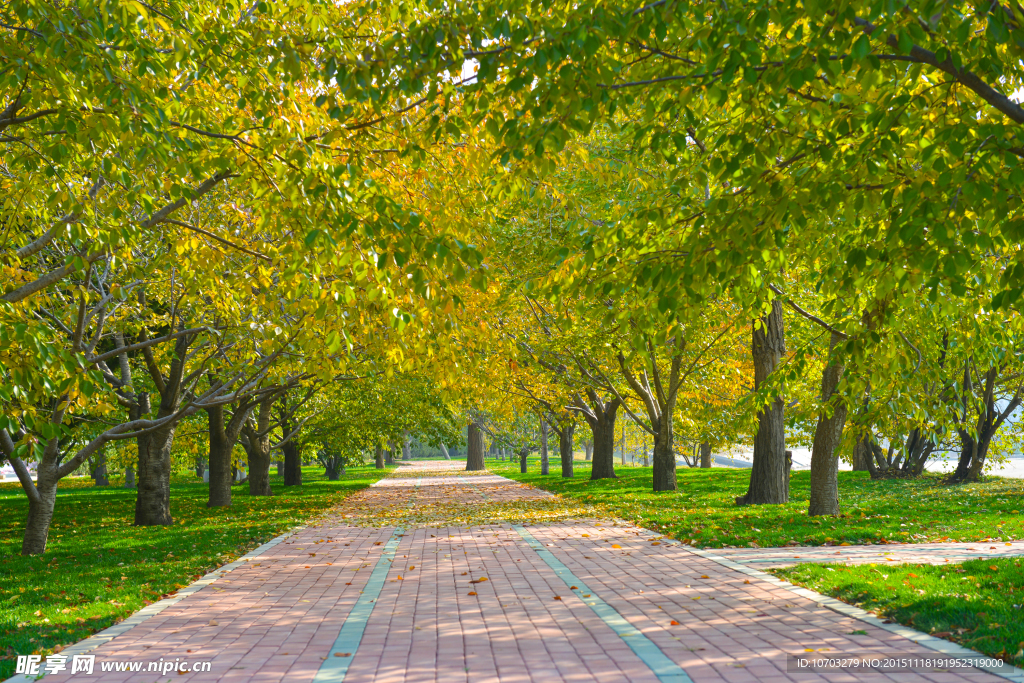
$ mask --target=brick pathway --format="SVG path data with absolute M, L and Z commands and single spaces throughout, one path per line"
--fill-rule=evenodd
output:
M 527 514 L 532 506 L 548 515 L 559 497 L 495 476 L 452 471 L 460 462 L 407 464 L 399 474 L 347 499 L 337 510 L 95 650 L 97 672 L 92 676 L 49 674 L 46 681 L 194 681 L 331 683 L 342 680 L 351 683 L 518 683 L 537 682 L 730 683 L 801 681 L 1004 681 L 974 668 L 954 673 L 787 673 L 787 654 L 936 656 L 936 652 L 891 631 L 827 609 L 780 582 L 760 578 L 753 571 L 731 568 L 638 528 L 609 521 L 565 519 L 546 525 L 522 525 L 492 519 L 496 523 L 454 527 L 435 522 L 448 504 L 461 515 L 467 505 L 498 515 Z M 99 672 L 104 661 L 212 661 L 210 673 L 171 674 Z M 372 526 L 378 516 L 401 521 L 403 531 Z M 337 638 L 345 625 L 352 650 L 340 653 Z M 420 509 L 432 506 L 434 521 L 424 521 Z M 350 614 L 368 613 L 365 626 L 355 616 L 346 623 Z

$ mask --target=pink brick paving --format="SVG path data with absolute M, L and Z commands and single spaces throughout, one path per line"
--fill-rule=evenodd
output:
M 580 591 L 572 591 L 509 525 L 407 529 L 345 680 L 349 682 L 399 683 L 655 682 L 654 674 L 590 608 Z M 551 495 L 492 475 L 466 475 L 452 471 L 459 462 L 417 463 L 353 497 L 324 519 L 97 649 L 97 663 L 114 660 L 150 661 L 180 658 L 214 661 L 211 673 L 162 676 L 179 681 L 310 682 L 329 651 L 393 530 L 347 524 L 376 504 L 395 506 L 427 501 L 464 503 L 547 498 Z M 908 639 L 831 611 L 782 587 L 725 567 L 675 544 L 653 543 L 647 532 L 612 522 L 580 521 L 528 527 L 536 539 L 699 683 L 811 681 L 1002 681 L 986 672 L 836 674 L 786 673 L 786 655 L 812 649 L 831 654 L 876 652 L 888 655 L 936 655 Z M 157 674 L 100 673 L 91 677 L 47 676 L 46 680 L 135 681 L 157 683 Z M 868 635 L 847 635 L 862 628 Z

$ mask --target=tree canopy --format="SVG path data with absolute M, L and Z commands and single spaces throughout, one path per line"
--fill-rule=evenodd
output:
M 279 450 L 288 467 L 313 450 L 337 465 L 393 448 L 411 436 L 439 446 L 481 432 L 514 450 L 546 449 L 549 426 L 558 436 L 564 476 L 572 476 L 573 433 L 594 443 L 593 477 L 612 476 L 616 418 L 650 441 L 654 490 L 673 492 L 677 465 L 698 463 L 694 453 L 752 443 L 755 463 L 744 504 L 786 500 L 786 443 L 813 445 L 812 514 L 839 513 L 835 471 L 841 456 L 879 476 L 917 475 L 933 452 L 949 451 L 959 460 L 952 481 L 977 480 L 989 456 L 1013 448 L 1019 435 L 1014 412 L 1024 399 L 1020 307 L 1024 278 L 1022 250 L 1024 12 L 1016 3 L 856 2 L 636 3 L 447 2 L 49 3 L 32 0 L 0 7 L 0 452 L 14 465 L 31 504 L 23 553 L 43 552 L 58 482 L 83 467 L 117 462 L 138 477 L 137 524 L 169 524 L 168 480 L 175 467 L 209 466 L 210 505 L 229 505 L 231 469 L 245 452 L 252 496 L 270 493 L 261 481 Z

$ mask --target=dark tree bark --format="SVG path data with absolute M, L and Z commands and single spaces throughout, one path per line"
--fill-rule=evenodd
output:
M 195 467 L 196 475 L 198 479 L 202 480 L 206 471 L 207 460 L 201 456 L 197 456 L 195 462 Z
M 248 479 L 249 489 L 249 494 L 255 496 L 272 496 L 273 492 L 270 486 L 269 477 L 269 472 L 271 457 L 271 440 L 270 436 L 272 411 L 273 405 L 278 398 L 278 394 L 267 394 L 260 399 L 255 410 L 254 418 L 246 421 L 242 429 L 248 443 L 249 467 Z
M 867 437 L 863 437 L 856 442 L 854 447 L 852 457 L 853 467 L 853 471 L 870 471 L 872 463 L 872 456 Z
M 106 456 L 105 450 L 98 453 L 94 461 L 94 465 L 91 474 L 95 486 L 110 486 L 108 474 Z
M 548 433 L 548 425 L 545 418 L 541 415 L 540 420 L 540 449 L 541 471 L 541 475 L 549 475 Z
M 574 474 L 573 470 L 574 460 L 574 445 L 573 440 L 576 424 L 569 419 L 563 419 L 560 424 L 553 423 L 552 426 L 559 438 L 559 451 L 561 467 L 561 476 L 564 478 L 573 478 Z
M 137 438 L 139 462 L 137 493 L 135 512 L 135 526 L 169 525 L 173 523 L 169 504 L 170 495 L 171 452 L 175 430 L 174 425 L 157 430 Z M 157 417 L 164 416 L 162 407 Z M 171 414 L 174 410 L 169 410 L 166 414 Z
M 329 481 L 335 481 L 339 480 L 341 475 L 345 473 L 345 461 L 343 455 L 323 449 L 318 452 L 317 457 L 319 461 L 325 468 L 325 475 Z
M 411 438 L 408 430 L 403 432 L 402 439 L 402 461 L 411 461 Z
M 949 483 L 979 482 L 992 439 L 1005 420 L 1020 406 L 1024 397 L 1024 385 L 1018 387 L 1001 411 L 997 408 L 995 391 L 1000 368 L 992 366 L 983 377 L 980 400 L 973 406 L 971 401 L 976 389 L 971 375 L 969 362 L 965 364 L 962 392 L 962 416 L 957 425 L 957 430 L 961 443 L 961 451 L 956 469 L 949 478 Z M 974 425 L 968 424 L 973 416 Z
M 37 480 L 36 488 L 39 493 L 38 498 L 29 498 L 29 507 L 21 555 L 31 555 L 42 554 L 45 550 L 48 539 L 48 532 L 51 524 L 54 511 L 57 489 L 56 482 L 48 482 L 42 483 Z
M 235 434 L 235 441 L 231 440 L 226 432 L 223 407 L 218 406 L 207 410 L 209 430 L 209 490 L 207 507 L 226 507 L 231 505 L 232 464 L 232 450 L 241 430 L 241 423 L 237 425 L 238 429 Z
M 377 443 L 375 446 L 374 460 L 376 469 L 385 469 L 384 460 L 384 450 L 381 444 Z
M 281 446 L 284 462 L 284 486 L 302 486 L 302 466 L 301 449 L 298 444 L 290 440 Z
M 293 418 L 293 413 L 300 406 L 294 405 L 289 410 L 288 401 L 288 393 L 281 395 L 279 406 L 279 422 L 284 440 L 279 446 L 282 452 L 284 464 L 284 486 L 302 486 L 302 469 L 301 446 L 298 442 L 298 431 L 302 425 Z
M 528 470 L 527 468 L 528 448 L 524 447 L 520 450 L 519 456 L 520 466 L 520 473 L 526 474 Z
M 124 487 L 130 489 L 135 488 L 136 484 L 136 468 L 133 466 L 129 466 L 125 471 L 125 482 Z
M 592 454 L 593 460 L 591 480 L 606 478 L 616 478 L 614 469 L 615 427 L 616 413 L 622 402 L 618 397 L 608 401 L 603 400 L 594 390 L 588 389 L 587 394 L 591 404 L 585 403 L 580 397 L 576 396 L 574 408 L 583 415 L 592 432 L 593 450 Z
M 847 406 L 842 400 L 836 401 L 833 398 L 844 371 L 844 366 L 835 349 L 842 339 L 839 334 L 832 332 L 829 347 L 830 360 L 823 372 L 821 390 L 821 398 L 824 408 L 818 419 L 813 441 L 811 461 L 811 489 L 808 513 L 810 516 L 839 515 L 838 459 L 838 448 L 841 441 L 846 418 Z M 831 407 L 831 415 L 827 412 Z
M 585 462 L 592 462 L 593 452 L 593 440 L 591 439 L 584 444 L 585 456 Z
M 390 442 L 387 449 L 385 451 L 385 464 L 388 466 L 393 466 L 395 463 L 394 455 L 396 450 L 396 446 L 395 442 Z
M 232 454 L 243 428 L 256 403 L 248 401 L 238 405 L 229 420 L 225 423 L 225 406 L 214 406 L 207 409 L 209 441 L 209 494 L 207 507 L 226 507 L 231 505 L 232 465 Z
M 445 460 L 451 460 L 449 452 L 445 444 L 442 441 L 440 444 L 440 449 Z
M 466 471 L 481 471 L 486 469 L 484 458 L 484 439 L 482 431 L 475 422 L 469 422 L 468 429 L 467 464 Z
M 699 447 L 700 461 L 700 468 L 712 468 L 712 449 L 711 444 L 707 442 L 702 442 Z
M 904 458 L 902 466 L 902 470 L 907 476 L 916 477 L 921 475 L 927 462 L 935 448 L 935 444 L 924 430 L 920 428 L 914 428 L 909 434 L 904 447 Z
M 46 443 L 43 460 L 37 464 L 35 484 L 31 479 L 31 474 L 23 461 L 13 457 L 14 444 L 6 431 L 0 431 L 0 439 L 3 439 L 1 452 L 8 457 L 29 499 L 29 506 L 21 553 L 23 555 L 36 555 L 45 552 L 48 539 L 48 534 L 54 512 L 58 483 L 62 475 L 57 466 L 59 460 L 60 446 L 58 439 L 54 438 Z
M 789 490 L 785 453 L 784 402 L 781 395 L 775 395 L 771 403 L 758 413 L 758 427 L 754 441 L 753 464 L 748 492 L 736 500 L 737 504 L 778 504 L 788 502 Z M 754 322 L 752 338 L 752 352 L 755 375 L 755 390 L 760 388 L 779 364 L 785 352 L 782 303 L 775 299 L 767 316 Z
M 170 493 L 171 453 L 176 424 L 172 422 L 153 431 L 141 435 L 137 438 L 138 452 L 138 476 L 135 515 L 135 526 L 169 525 L 173 523 L 169 505 Z M 166 418 L 176 413 L 180 407 L 186 355 L 196 335 L 183 335 L 175 340 L 173 356 L 166 378 L 161 375 L 150 353 L 143 353 L 160 397 L 156 420 Z M 147 413 L 149 406 L 147 396 L 143 407 L 140 403 L 134 410 L 140 410 L 140 415 Z

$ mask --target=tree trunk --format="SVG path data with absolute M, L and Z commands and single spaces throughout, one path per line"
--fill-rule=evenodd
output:
M 602 406 L 598 405 L 593 411 L 597 416 L 597 420 L 592 420 L 590 416 L 586 416 L 593 435 L 593 447 L 592 456 L 593 460 L 591 480 L 606 478 L 616 478 L 614 470 L 615 426 L 616 412 L 621 403 L 617 398 Z
M 700 459 L 700 468 L 712 468 L 712 448 L 710 443 L 706 442 L 702 442 L 699 447 Z
M 289 441 L 281 446 L 284 460 L 284 486 L 302 486 L 302 473 L 301 448 L 293 441 Z
M 525 447 L 523 447 L 520 452 L 519 456 L 520 464 L 520 474 L 527 474 L 527 465 L 528 449 Z
M 125 488 L 131 489 L 136 487 L 136 469 L 133 465 L 126 468 L 125 475 Z
M 853 449 L 852 460 L 852 465 L 853 471 L 870 471 L 872 468 L 872 456 L 867 436 L 857 440 Z
M 138 480 L 134 524 L 138 526 L 169 525 L 173 523 L 169 506 L 170 487 L 171 454 L 176 422 L 137 437 L 138 453 Z M 184 335 L 176 339 L 173 354 L 166 379 L 157 375 L 160 400 L 156 416 L 158 420 L 176 413 L 180 405 L 186 353 L 195 336 Z M 129 411 L 141 416 L 150 413 L 150 403 L 148 395 L 140 393 L 137 405 Z
M 548 424 L 544 417 L 540 417 L 540 449 L 541 471 L 542 475 L 549 475 L 548 434 Z
M 411 438 L 407 430 L 403 432 L 402 455 L 402 461 L 411 461 Z
M 785 453 L 784 402 L 781 395 L 775 395 L 771 403 L 758 413 L 758 427 L 754 440 L 753 462 L 748 492 L 736 500 L 737 504 L 778 504 L 788 502 L 789 490 Z M 769 315 L 754 322 L 752 338 L 752 353 L 755 376 L 755 390 L 760 388 L 779 364 L 785 351 L 782 303 L 776 298 L 772 303 Z
M 966 431 L 960 430 L 961 450 L 956 469 L 949 479 L 950 483 L 966 483 L 979 481 L 982 473 L 985 459 L 990 445 L 992 434 L 987 434 L 983 431 L 980 438 L 975 438 Z
M 200 456 L 198 456 L 195 461 L 196 465 L 195 469 L 197 478 L 202 480 L 206 471 L 206 459 Z
M 620 463 L 623 467 L 626 465 L 625 433 L 625 423 L 623 423 L 621 427 L 620 450 Z
M 381 444 L 377 443 L 375 446 L 374 459 L 376 469 L 384 469 L 385 466 L 384 461 L 384 450 Z
M 231 505 L 232 467 L 232 454 L 234 442 L 227 438 L 224 422 L 224 406 L 217 406 L 206 410 L 208 418 L 209 458 L 209 494 L 207 507 L 226 507 Z
M 320 454 L 323 456 L 320 459 L 325 468 L 325 475 L 329 481 L 336 481 L 340 479 L 340 475 L 344 473 L 345 467 L 343 458 L 338 455 L 334 455 Z
M 440 449 L 445 460 L 451 460 L 450 455 L 446 446 L 442 441 L 440 444 Z
M 29 496 L 29 508 L 21 553 L 23 555 L 36 555 L 45 553 L 49 531 L 54 511 L 58 480 L 54 476 L 49 476 L 41 466 L 37 471 L 37 479 L 35 487 L 38 494 L 38 501 Z
M 591 462 L 592 460 L 594 445 L 592 440 L 584 444 L 585 456 L 585 462 Z
M 569 422 L 564 424 L 563 428 L 558 431 L 559 439 L 559 449 L 561 465 L 561 476 L 564 478 L 571 478 L 574 476 L 573 469 L 574 460 L 573 439 L 575 428 L 575 423 Z
M 94 486 L 109 486 L 110 484 L 108 476 L 107 461 L 105 450 L 100 450 L 96 457 L 94 467 L 91 475 L 94 480 Z
M 658 432 L 654 441 L 652 478 L 653 476 L 653 492 L 670 491 L 676 491 L 678 487 L 676 476 L 676 460 L 674 450 L 674 429 L 672 416 L 674 409 L 674 401 L 667 406 L 663 408 L 663 412 L 656 425 Z
M 385 464 L 388 466 L 392 466 L 395 464 L 394 453 L 395 455 L 396 446 L 395 442 L 390 442 L 387 449 L 385 449 Z
M 482 431 L 475 422 L 470 422 L 468 426 L 468 433 L 467 460 L 466 471 L 481 471 L 486 469 L 484 458 L 484 440 Z
M 822 377 L 821 399 L 824 407 L 819 416 L 814 435 L 811 459 L 811 488 L 808 515 L 813 516 L 830 515 L 839 516 L 838 460 L 838 448 L 841 441 L 847 410 L 845 402 L 832 400 L 844 370 L 844 365 L 835 351 L 835 346 L 843 339 L 834 331 L 831 335 L 829 351 L 830 355 L 829 365 L 824 369 Z M 826 413 L 831 401 L 832 415 Z
M 678 487 L 676 477 L 676 464 L 672 441 L 671 419 L 665 419 L 664 423 L 668 425 L 668 434 L 664 435 L 655 442 L 653 452 L 653 466 L 652 471 L 654 492 L 669 491 L 676 491 Z M 666 431 L 663 426 L 662 431 Z
M 175 428 L 173 424 L 137 437 L 139 462 L 138 471 L 138 483 L 134 525 L 139 526 L 169 525 L 173 523 L 169 505 L 170 491 L 171 453 Z
M 249 494 L 253 496 L 273 496 L 269 481 L 269 473 L 271 456 L 270 439 L 269 433 L 257 436 L 254 429 L 249 436 L 249 469 L 248 476 Z

